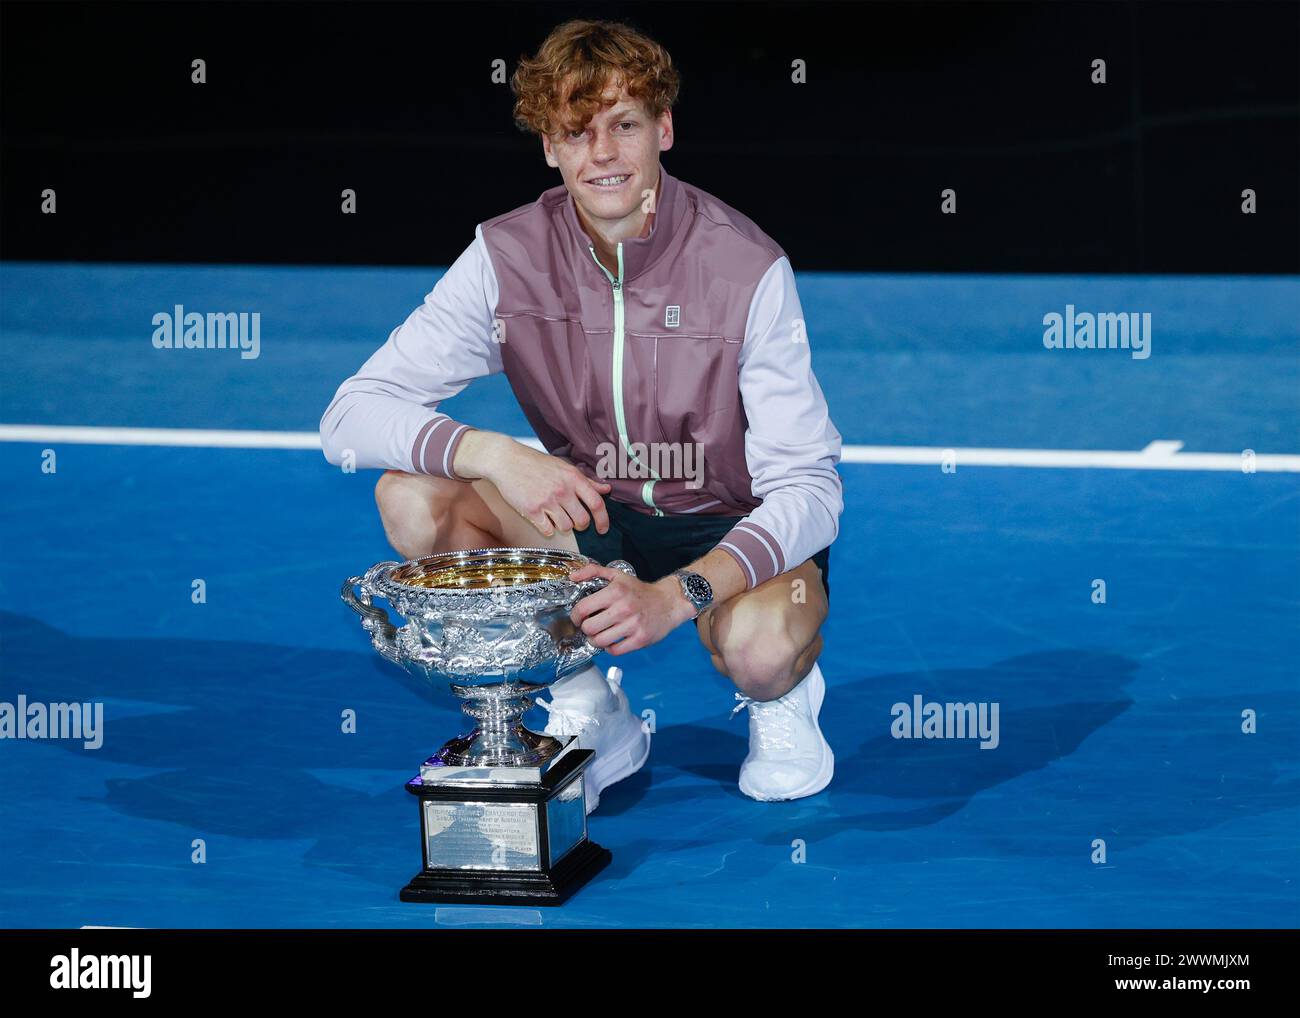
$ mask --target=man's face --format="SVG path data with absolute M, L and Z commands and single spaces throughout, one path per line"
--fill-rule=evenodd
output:
M 658 119 L 651 118 L 640 101 L 631 100 L 623 88 L 617 94 L 611 89 L 603 95 L 606 102 L 613 100 L 613 105 L 598 112 L 584 128 L 571 134 L 562 130 L 550 137 L 542 137 L 547 164 L 559 168 L 565 185 L 588 222 L 613 230 L 621 224 L 634 225 L 643 221 L 642 206 L 648 192 L 658 187 L 659 153 L 671 147 L 673 138 L 671 112 L 666 110 Z M 596 182 L 609 177 L 624 178 L 611 184 Z

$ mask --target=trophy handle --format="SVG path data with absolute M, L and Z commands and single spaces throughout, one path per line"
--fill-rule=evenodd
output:
M 391 623 L 388 613 L 383 608 L 373 605 L 371 593 L 365 589 L 363 578 L 354 576 L 345 581 L 341 589 L 341 599 L 361 617 L 363 628 L 370 633 L 376 649 L 385 657 L 395 661 L 399 658 L 396 641 L 397 629 Z M 360 589 L 360 596 L 355 592 Z
M 579 600 L 604 588 L 610 582 L 600 576 L 577 583 Z M 636 573 L 634 567 L 625 560 L 617 559 L 607 563 L 607 568 L 615 569 L 628 575 L 635 577 Z

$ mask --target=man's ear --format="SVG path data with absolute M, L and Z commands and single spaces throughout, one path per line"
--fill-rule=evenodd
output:
M 545 159 L 548 165 L 553 168 L 558 168 L 559 164 L 553 154 L 550 138 L 545 135 L 541 136 Z
M 674 137 L 672 115 L 671 110 L 665 110 L 658 120 L 657 125 L 660 133 L 659 142 L 659 147 L 660 151 L 666 151 L 672 148 Z

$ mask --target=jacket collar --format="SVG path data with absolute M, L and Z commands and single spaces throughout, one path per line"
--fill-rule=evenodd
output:
M 622 240 L 623 252 L 624 282 L 634 279 L 657 261 L 668 249 L 686 214 L 685 194 L 679 184 L 659 163 L 660 180 L 658 200 L 649 236 Z M 568 194 L 565 200 L 564 220 L 574 242 L 579 246 L 583 261 L 591 265 L 592 270 L 598 271 L 588 249 L 593 243 L 581 224 L 572 195 Z

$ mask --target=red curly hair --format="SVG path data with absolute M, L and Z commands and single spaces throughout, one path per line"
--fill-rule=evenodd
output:
M 551 137 L 558 131 L 580 131 L 599 110 L 610 105 L 602 100 L 607 88 L 625 86 L 630 98 L 641 101 L 654 119 L 671 108 L 676 100 L 681 79 L 667 51 L 658 43 L 629 25 L 618 22 L 575 19 L 560 25 L 544 40 L 535 57 L 522 56 L 510 84 L 515 97 L 514 121 L 521 130 Z

